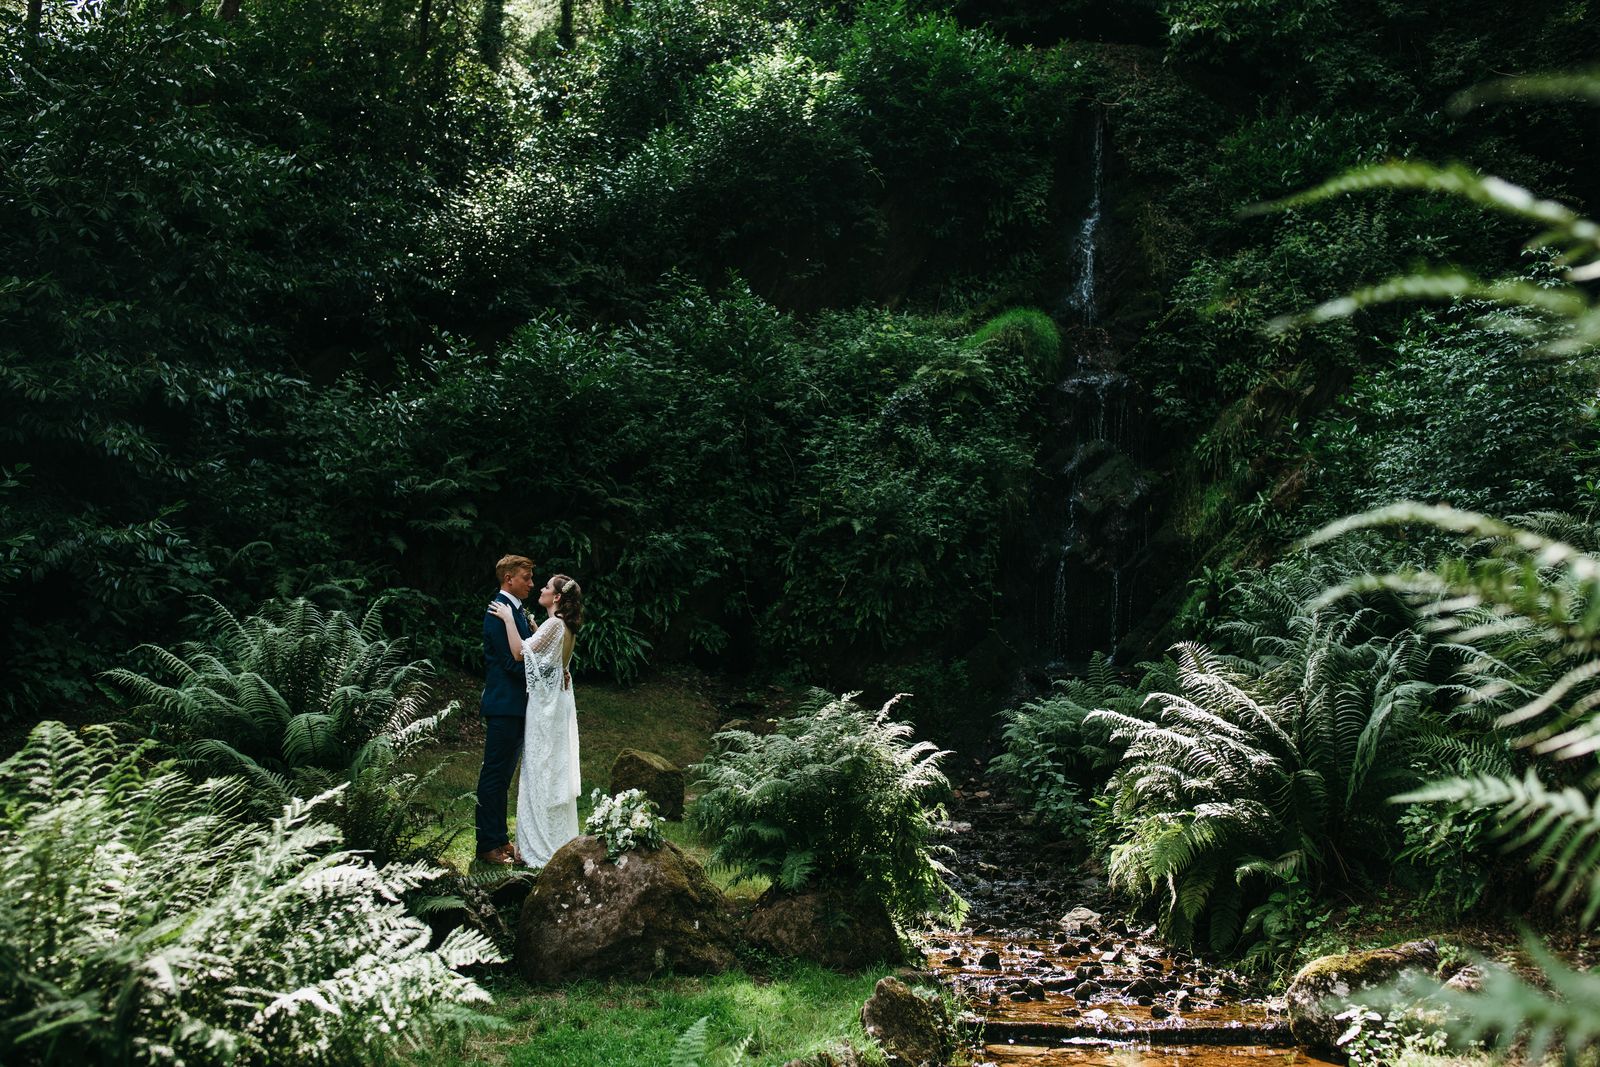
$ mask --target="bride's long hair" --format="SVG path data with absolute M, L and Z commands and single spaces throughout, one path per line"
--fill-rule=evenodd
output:
M 556 574 L 551 578 L 551 583 L 559 598 L 554 613 L 575 633 L 582 626 L 583 616 L 582 591 L 578 582 L 565 574 Z

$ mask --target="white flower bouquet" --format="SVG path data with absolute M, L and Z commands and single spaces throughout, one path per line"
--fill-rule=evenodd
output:
M 592 792 L 594 806 L 584 825 L 585 832 L 604 840 L 609 858 L 614 860 L 623 853 L 634 849 L 659 847 L 663 842 L 662 822 L 655 804 L 639 789 L 630 789 L 613 796 L 607 796 L 597 789 Z

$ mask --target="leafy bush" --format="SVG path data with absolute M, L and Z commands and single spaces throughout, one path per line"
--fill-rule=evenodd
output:
M 1217 654 L 1194 644 L 1177 645 L 1179 693 L 1154 693 L 1142 713 L 1095 710 L 1086 721 L 1110 728 L 1112 741 L 1128 746 L 1113 779 L 1115 834 L 1109 873 L 1114 884 L 1144 896 L 1157 907 L 1162 927 L 1173 937 L 1191 938 L 1203 923 L 1213 946 L 1225 950 L 1239 939 L 1251 903 L 1260 903 L 1267 889 L 1298 881 L 1316 890 L 1324 880 L 1347 881 L 1388 859 L 1394 819 L 1385 801 L 1416 778 L 1404 740 L 1413 733 L 1435 687 L 1422 677 L 1425 643 L 1408 631 L 1391 638 L 1362 638 L 1363 611 L 1346 616 L 1324 611 L 1299 614 L 1259 662 Z
M 363 396 L 357 384 L 329 392 L 302 435 L 318 461 L 324 498 L 371 521 L 346 552 L 374 558 L 402 543 L 410 556 L 454 561 L 458 583 L 442 625 L 475 617 L 481 570 L 462 566 L 483 544 L 520 544 L 544 566 L 606 578 L 586 595 L 592 613 L 575 661 L 583 668 L 629 678 L 651 655 L 713 655 L 771 662 L 900 650 L 934 639 L 954 645 L 972 636 L 948 625 L 953 589 L 960 607 L 992 604 L 1006 519 L 1024 500 L 1033 454 L 1022 413 L 1041 382 L 1019 351 L 969 348 L 958 323 L 869 311 L 824 314 L 805 324 L 737 286 L 717 294 L 673 277 L 633 325 L 587 328 L 551 316 L 529 324 L 495 355 L 454 344 L 382 397 Z M 537 411 L 545 420 L 537 437 L 526 432 L 522 413 Z M 529 515 L 527 500 L 541 499 L 549 514 Z M 339 528 L 344 516 L 328 513 L 325 528 Z
M 1594 450 L 1593 422 L 1587 409 L 1588 375 L 1572 365 L 1529 361 L 1526 355 L 1528 330 L 1535 325 L 1527 315 L 1487 314 L 1487 307 L 1469 305 L 1452 312 L 1421 311 L 1408 316 L 1395 342 L 1393 362 L 1360 375 L 1333 411 L 1318 420 L 1307 441 L 1314 465 L 1306 490 L 1305 522 L 1313 529 L 1340 516 L 1404 499 L 1444 502 L 1473 511 L 1492 506 L 1504 513 L 1525 513 L 1573 499 L 1586 477 L 1585 454 Z
M 241 621 L 219 603 L 211 602 L 209 639 L 181 646 L 177 653 L 147 645 L 144 649 L 174 681 L 170 686 L 126 668 L 112 669 L 106 677 L 141 702 L 130 711 L 151 737 L 176 749 L 197 776 L 235 774 L 248 784 L 250 805 L 259 813 L 275 811 L 294 800 L 316 796 L 337 785 L 347 786 L 337 809 L 327 814 L 341 829 L 346 847 L 371 851 L 380 864 L 403 855 L 439 858 L 453 833 L 446 828 L 424 836 L 432 821 L 416 804 L 428 778 L 398 772 L 398 761 L 433 734 L 454 705 L 433 716 L 421 717 L 428 663 L 404 660 L 401 643 L 382 638 L 379 601 L 357 622 L 342 611 L 325 615 L 307 600 L 268 605 L 261 614 Z
M 211 593 L 237 605 L 282 581 L 304 594 L 309 574 L 359 575 L 365 569 L 328 548 L 333 537 L 298 524 L 311 480 L 288 425 L 314 394 L 310 382 L 356 366 L 385 373 L 395 354 L 415 345 L 439 293 L 417 255 L 424 209 L 464 174 L 467 153 L 493 154 L 504 141 L 511 111 L 503 83 L 458 60 L 464 44 L 459 23 L 439 17 L 425 43 L 409 9 L 388 5 L 261 0 L 230 21 L 188 4 L 43 2 L 37 33 L 17 6 L 0 8 L 0 52 L 18 59 L 0 96 L 0 144 L 8 161 L 0 203 L 0 255 L 15 266 L 0 283 L 0 391 L 8 398 L 0 429 L 0 471 L 25 489 L 0 515 L 0 544 L 14 553 L 12 567 L 0 567 L 0 595 L 17 605 L 0 624 L 0 642 L 13 651 L 0 666 L 0 718 L 97 701 L 92 666 L 72 635 L 93 631 L 106 643 L 174 633 L 189 596 Z M 270 554 L 266 582 L 233 587 Z
M 1517 731 L 1516 743 L 1536 758 L 1520 779 L 1503 770 L 1447 777 L 1395 798 L 1401 804 L 1446 804 L 1461 812 L 1492 811 L 1493 833 L 1523 853 L 1562 907 L 1581 905 L 1580 920 L 1587 928 L 1600 916 L 1600 769 L 1595 757 L 1600 741 L 1600 558 L 1528 525 L 1513 525 L 1449 508 L 1402 504 L 1335 523 L 1317 535 L 1320 541 L 1368 527 L 1414 522 L 1479 539 L 1479 553 L 1431 569 L 1370 576 L 1329 592 L 1330 598 L 1372 587 L 1390 588 L 1412 598 L 1444 638 L 1477 650 L 1478 695 L 1500 705 L 1499 726 Z M 1441 998 L 1456 1009 L 1451 1028 L 1464 1041 L 1491 1036 L 1501 1048 L 1526 1038 L 1533 1058 L 1558 1041 L 1573 1049 L 1593 1040 L 1600 1011 L 1600 988 L 1590 975 L 1572 971 L 1530 937 L 1527 948 L 1558 999 L 1516 975 L 1491 972 L 1479 994 L 1443 993 Z M 1539 527 L 1576 530 L 1593 543 L 1594 528 L 1548 518 Z
M 944 754 L 929 742 L 910 742 L 910 726 L 890 720 L 893 699 L 874 714 L 853 703 L 853 694 L 835 699 L 820 691 L 767 736 L 728 730 L 716 735 L 717 748 L 696 770 L 703 787 L 691 817 L 696 827 L 716 842 L 711 861 L 734 868 L 741 877 L 765 876 L 789 891 L 815 884 L 859 890 L 880 901 L 897 921 L 910 924 L 932 911 L 958 916 L 961 902 L 944 882 L 932 842 L 939 803 L 949 786 L 937 763 Z
M 991 318 L 973 336 L 973 343 L 980 345 L 992 343 L 1015 347 L 1025 357 L 1041 377 L 1051 379 L 1058 377 L 1062 366 L 1063 347 L 1059 329 L 1051 318 L 1041 310 L 1030 308 L 1016 308 Z
M 398 897 L 437 876 L 423 867 L 394 864 L 380 870 L 354 853 L 331 851 L 339 833 L 313 818 L 330 797 L 294 802 L 268 823 L 239 822 L 242 787 L 222 778 L 193 784 L 167 764 L 149 765 L 144 747 L 121 747 L 106 728 L 91 728 L 80 741 L 57 722 L 36 726 L 23 749 L 0 765 L 0 1054 L 8 1064 L 146 1063 L 343 1065 L 388 1062 L 389 1054 L 444 1030 L 483 1020 L 469 1009 L 489 996 L 454 969 L 499 958 L 479 935 L 457 930 L 431 951 L 427 926 L 405 914 Z
M 1057 680 L 1050 694 L 1002 713 L 1005 724 L 1000 732 L 1005 751 L 989 761 L 989 771 L 1006 781 L 1014 795 L 1027 805 L 1032 816 L 1045 828 L 1070 840 L 1084 840 L 1091 832 L 1094 814 L 1090 799 L 1109 776 L 1120 754 L 1103 728 L 1086 727 L 1085 721 L 1092 711 L 1108 707 L 1129 715 L 1137 714 L 1146 693 L 1157 687 L 1160 668 L 1153 665 L 1141 685 L 1130 686 L 1120 680 L 1109 660 L 1097 652 L 1085 677 Z

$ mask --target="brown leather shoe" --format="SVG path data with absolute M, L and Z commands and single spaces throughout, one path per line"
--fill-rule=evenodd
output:
M 515 846 L 509 842 L 497 848 L 488 850 L 478 853 L 477 858 L 479 862 L 494 865 L 512 865 L 515 858 Z

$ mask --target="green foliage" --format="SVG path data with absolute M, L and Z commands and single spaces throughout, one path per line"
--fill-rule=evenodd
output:
M 900 3 L 872 2 L 841 9 L 811 4 L 690 3 L 686 0 L 638 0 L 624 21 L 535 72 L 549 105 L 507 164 L 485 169 L 473 188 L 439 212 L 442 264 L 456 288 L 494 292 L 515 307 L 561 302 L 631 311 L 660 274 L 679 269 L 703 284 L 720 283 L 730 266 L 780 307 L 815 308 L 948 290 L 952 282 L 992 289 L 989 272 L 1033 269 L 1045 253 L 1056 153 L 1071 125 L 1061 81 L 982 32 L 961 28 L 945 15 L 913 16 Z
M 1487 1041 L 1500 1050 L 1518 1049 L 1531 1062 L 1543 1062 L 1547 1052 L 1560 1048 L 1565 1062 L 1573 1064 L 1584 1050 L 1592 1051 L 1600 1036 L 1600 977 L 1592 971 L 1575 970 L 1550 953 L 1537 938 L 1527 937 L 1523 945 L 1535 965 L 1536 977 L 1530 980 L 1506 968 L 1488 967 L 1481 990 L 1468 994 L 1443 988 L 1434 994 L 1453 1020 L 1454 1037 L 1463 1042 Z
M 1040 310 L 1032 308 L 1016 308 L 989 319 L 972 337 L 975 345 L 997 344 L 1017 348 L 1042 378 L 1057 378 L 1062 368 L 1063 349 L 1060 331 L 1053 319 Z
M 891 720 L 892 700 L 874 714 L 853 703 L 853 694 L 836 699 L 820 691 L 768 736 L 729 730 L 717 735 L 718 748 L 696 769 L 704 786 L 692 814 L 694 825 L 716 842 L 711 861 L 734 868 L 744 877 L 765 877 L 791 891 L 813 884 L 857 889 L 881 902 L 898 922 L 911 925 L 930 912 L 959 916 L 962 904 L 943 880 L 933 844 L 934 822 L 949 785 L 937 765 L 944 753 L 928 742 L 911 742 L 911 727 Z
M 1238 940 L 1245 911 L 1264 885 L 1303 883 L 1315 890 L 1325 881 L 1348 881 L 1386 858 L 1393 825 L 1383 801 L 1415 776 L 1402 741 L 1413 734 L 1435 687 L 1422 678 L 1426 652 L 1416 635 L 1371 636 L 1367 611 L 1344 616 L 1303 610 L 1288 622 L 1284 635 L 1258 638 L 1258 660 L 1221 656 L 1198 645 L 1178 645 L 1180 693 L 1153 693 L 1140 713 L 1097 710 L 1086 721 L 1109 728 L 1112 741 L 1128 746 L 1113 779 L 1115 832 L 1110 871 L 1113 883 L 1149 898 L 1158 908 L 1162 927 L 1175 937 L 1190 938 L 1205 924 L 1213 946 L 1226 949 Z
M 1355 510 L 1366 510 L 1401 498 L 1445 502 L 1468 509 L 1498 508 L 1510 513 L 1530 512 L 1572 499 L 1584 479 L 1594 429 L 1584 396 L 1589 378 L 1569 365 L 1528 360 L 1525 318 L 1501 314 L 1464 322 L 1466 307 L 1459 313 L 1420 312 L 1409 315 L 1397 334 L 1392 363 L 1361 373 L 1345 392 L 1336 408 L 1316 421 L 1306 441 L 1313 461 L 1299 521 L 1313 528 Z
M 340 827 L 346 847 L 367 850 L 381 864 L 398 857 L 439 857 L 454 832 L 451 828 L 419 838 L 428 823 L 416 803 L 437 767 L 423 777 L 399 772 L 397 762 L 432 736 L 453 707 L 423 718 L 428 663 L 404 659 L 402 643 L 383 638 L 378 602 L 358 622 L 343 612 L 322 613 L 307 600 L 270 604 L 259 615 L 240 620 L 214 600 L 206 624 L 208 637 L 173 652 L 153 646 L 143 648 L 172 685 L 122 667 L 106 673 L 109 680 L 138 702 L 130 712 L 152 738 L 173 747 L 196 776 L 236 775 L 249 785 L 249 803 L 258 813 L 276 811 L 296 799 L 304 800 L 341 784 L 348 787 L 329 817 Z
M 168 764 L 149 765 L 143 748 L 120 747 L 105 728 L 92 728 L 80 740 L 55 722 L 36 726 L 24 748 L 0 765 L 0 1005 L 0 1052 L 7 1063 L 360 1064 L 386 1062 L 390 1053 L 481 1018 L 468 1007 L 489 997 L 454 968 L 499 959 L 490 944 L 460 930 L 430 951 L 427 926 L 405 914 L 398 898 L 437 876 L 424 867 L 395 864 L 379 870 L 355 853 L 330 851 L 339 832 L 313 818 L 330 797 L 294 802 L 268 823 L 239 822 L 242 787 L 227 780 L 188 781 Z
M 1109 744 L 1104 729 L 1086 728 L 1085 720 L 1095 709 L 1108 708 L 1131 716 L 1137 713 L 1145 694 L 1162 683 L 1157 679 L 1166 665 L 1154 666 L 1139 685 L 1130 686 L 1118 678 L 1109 660 L 1096 653 L 1085 677 L 1056 680 L 1049 695 L 1002 713 L 1004 751 L 989 761 L 989 771 L 1001 777 L 1044 828 L 1069 840 L 1081 840 L 1089 835 L 1094 815 L 1088 798 L 1098 791 L 1120 755 L 1120 749 Z
M 320 465 L 324 498 L 369 519 L 351 554 L 373 557 L 402 544 L 410 555 L 465 559 L 486 544 L 520 544 L 544 567 L 605 580 L 586 583 L 588 618 L 578 644 L 578 667 L 628 678 L 655 649 L 777 661 L 910 648 L 927 639 L 961 640 L 946 623 L 952 603 L 976 609 L 993 603 L 1005 521 L 1024 501 L 1032 451 L 1023 430 L 1025 406 L 1041 382 L 1020 352 L 970 349 L 951 324 L 877 312 L 827 313 L 805 326 L 740 287 L 715 295 L 682 279 L 670 279 L 636 324 L 601 330 L 549 317 L 527 325 L 495 356 L 453 344 L 381 398 L 362 397 L 357 383 L 330 392 L 305 429 Z M 466 573 L 449 614 L 470 617 L 479 602 Z M 522 420 L 539 411 L 540 431 L 529 433 Z
M 1564 531 L 1589 548 L 1596 542 L 1593 526 L 1553 515 L 1510 524 L 1469 512 L 1406 503 L 1347 519 L 1318 533 L 1315 542 L 1372 526 L 1417 523 L 1478 539 L 1477 551 L 1433 569 L 1368 576 L 1329 591 L 1327 600 L 1378 587 L 1411 597 L 1436 631 L 1479 653 L 1473 664 L 1479 697 L 1499 709 L 1498 725 L 1516 732 L 1516 745 L 1540 759 L 1519 779 L 1504 771 L 1442 779 L 1395 798 L 1398 803 L 1446 802 L 1460 809 L 1493 811 L 1496 833 L 1548 874 L 1546 885 L 1562 907 L 1582 902 L 1581 922 L 1590 926 L 1600 914 L 1600 829 L 1594 797 L 1600 788 L 1600 686 L 1600 557 L 1552 535 Z M 1587 975 L 1572 973 L 1530 939 L 1529 948 L 1559 1000 L 1513 976 L 1491 973 L 1479 994 L 1445 994 L 1460 1009 L 1454 1035 L 1468 1040 L 1491 1034 L 1502 1047 L 1527 1037 L 1536 1055 L 1558 1039 L 1570 1049 L 1592 1040 L 1600 992 Z M 1565 788 L 1551 788 L 1545 778 L 1566 778 Z
M 385 368 L 399 349 L 414 343 L 436 289 L 417 256 L 422 208 L 464 174 L 469 155 L 497 152 L 511 114 L 505 87 L 461 60 L 461 28 L 439 8 L 426 45 L 405 6 L 263 0 L 229 22 L 184 4 L 136 2 L 87 5 L 45 0 L 40 34 L 30 35 L 19 6 L 0 9 L 0 51 L 15 59 L 0 97 L 0 144 L 8 161 L 0 203 L 0 254 L 10 266 L 0 282 L 0 387 L 8 409 L 0 424 L 0 465 L 25 491 L 0 511 L 0 542 L 12 555 L 0 574 L 1 596 L 19 605 L 1 625 L 1 717 L 93 702 L 92 669 L 73 635 L 91 632 L 110 644 L 174 632 L 188 596 L 219 593 L 235 606 L 260 593 L 221 587 L 250 577 L 263 537 L 272 543 L 272 580 L 298 587 L 331 565 L 342 579 L 359 572 L 317 531 L 299 525 L 308 474 L 286 425 L 332 366 Z
M 1431 910 L 1453 917 L 1463 916 L 1478 906 L 1492 882 L 1490 842 L 1490 812 L 1486 810 L 1443 810 L 1423 804 L 1412 804 L 1399 817 L 1402 846 L 1395 856 L 1396 863 L 1409 866 L 1422 890 L 1422 903 Z

